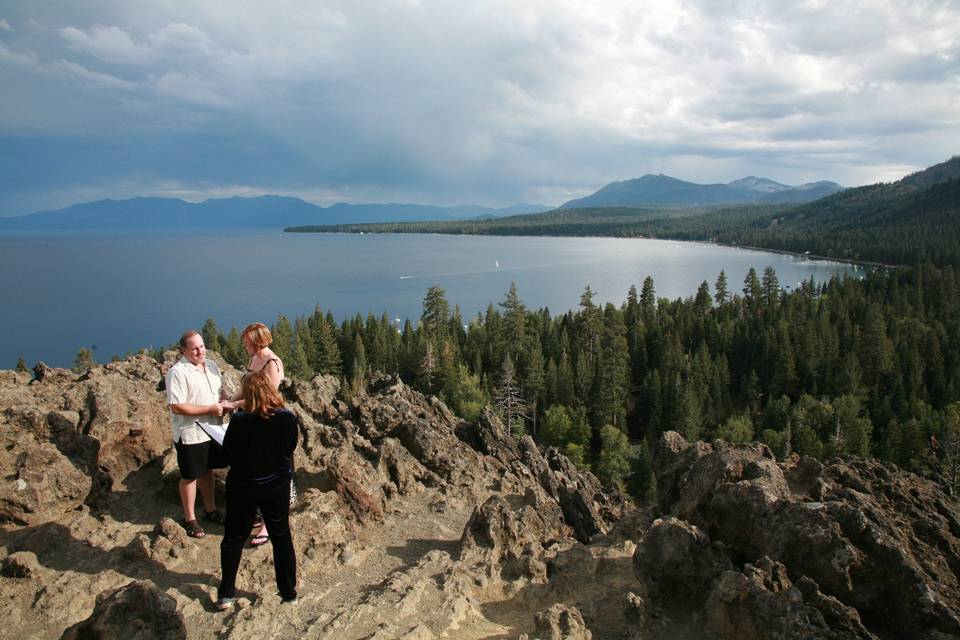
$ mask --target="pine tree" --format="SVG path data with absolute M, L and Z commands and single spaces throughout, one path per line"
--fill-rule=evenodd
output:
M 778 337 L 775 354 L 775 361 L 771 386 L 771 393 L 776 396 L 785 395 L 795 399 L 799 392 L 799 381 L 796 371 L 796 367 L 793 349 L 786 327 L 782 326 L 778 332 Z
M 654 281 L 651 276 L 646 276 L 643 282 L 639 301 L 641 310 L 644 315 L 645 319 L 652 319 L 655 309 L 656 303 Z
M 717 306 L 721 306 L 730 300 L 730 293 L 728 287 L 727 277 L 724 270 L 721 270 L 715 283 L 715 296 L 714 298 Z
M 321 318 L 313 328 L 314 342 L 314 351 L 312 361 L 312 369 L 317 373 L 335 376 L 339 376 L 342 371 L 342 360 L 333 325 L 329 324 L 326 319 Z
M 755 370 L 751 369 L 742 382 L 741 386 L 744 399 L 750 409 L 754 413 L 758 413 L 760 409 L 762 394 L 759 378 Z
M 686 439 L 691 442 L 699 439 L 703 432 L 703 423 L 700 399 L 696 391 L 688 386 L 680 392 L 676 418 L 676 430 Z
M 232 326 L 222 345 L 221 355 L 228 363 L 238 368 L 244 368 L 248 360 L 248 356 L 242 342 L 241 336 L 236 326 Z
M 533 435 L 537 435 L 538 407 L 542 404 L 546 389 L 546 377 L 543 362 L 542 351 L 535 347 L 530 349 L 525 359 L 526 363 L 526 369 L 523 375 L 522 383 L 525 399 L 529 405 L 533 429 Z
M 762 288 L 755 269 L 752 266 L 745 277 L 743 290 L 744 298 L 748 303 L 753 304 L 759 301 L 762 296 Z
M 652 457 L 647 439 L 642 439 L 637 447 L 631 460 L 631 474 L 628 488 L 630 495 L 642 502 L 648 502 L 656 497 L 656 481 Z
M 21 355 L 18 359 L 15 367 L 15 371 L 22 373 L 28 373 L 29 369 L 27 366 L 23 356 Z
M 468 421 L 476 420 L 487 401 L 487 397 L 483 391 L 479 375 L 471 373 L 462 363 L 458 368 L 448 392 L 450 406 L 454 413 Z
M 654 438 L 658 437 L 664 431 L 663 424 L 662 399 L 662 384 L 659 370 L 654 368 L 645 379 L 641 396 L 642 400 L 642 414 L 646 420 L 646 431 Z
M 354 388 L 358 389 L 362 388 L 368 373 L 368 367 L 365 347 L 360 335 L 356 334 L 354 341 L 354 354 L 351 369 L 351 377 Z
M 779 281 L 773 267 L 769 265 L 765 267 L 762 279 L 762 294 L 765 301 L 769 307 L 773 307 L 777 305 L 779 301 L 780 290 Z
M 81 347 L 77 352 L 71 368 L 76 373 L 84 373 L 96 365 L 93 353 L 93 348 Z
M 213 318 L 208 318 L 203 325 L 200 332 L 202 338 L 206 349 L 220 353 L 222 349 L 221 334 Z
M 285 362 L 285 375 L 291 378 L 304 379 L 310 378 L 312 374 L 307 354 L 301 342 L 295 339 L 291 349 L 291 354 L 289 360 Z
M 273 341 L 270 347 L 274 352 L 285 364 L 285 368 L 289 369 L 289 364 L 293 359 L 294 354 L 293 335 L 293 330 L 289 321 L 283 314 L 280 314 L 271 330 Z
M 527 413 L 528 407 L 522 396 L 517 380 L 513 363 L 508 355 L 504 359 L 500 374 L 500 382 L 495 395 L 494 402 L 507 427 L 511 434 L 518 438 L 524 434 L 524 422 L 528 417 Z
M 414 380 L 417 388 L 426 393 L 433 394 L 439 390 L 438 382 L 439 374 L 439 360 L 434 342 L 428 338 L 423 338 L 421 333 L 420 344 L 420 356 L 419 363 Z
M 721 438 L 730 442 L 739 443 L 744 443 L 752 441 L 754 436 L 754 427 L 748 415 L 737 415 L 729 417 L 727 420 L 717 432 L 717 437 Z
M 294 339 L 293 350 L 293 359 L 290 366 L 287 367 L 289 376 L 303 379 L 308 379 L 312 377 L 314 373 L 310 360 L 309 354 L 315 353 L 315 346 L 313 343 L 313 337 L 306 319 L 299 317 L 294 321 L 293 334 Z
M 450 317 L 449 304 L 446 298 L 444 289 L 435 284 L 429 287 L 424 299 L 420 323 L 424 331 L 431 336 L 441 337 L 446 334 Z
M 559 363 L 557 366 L 557 389 L 555 402 L 571 408 L 576 402 L 575 387 L 575 377 L 571 362 L 567 352 L 563 352 Z
M 627 402 L 630 386 L 629 354 L 627 346 L 626 331 L 621 314 L 609 303 L 605 308 L 603 319 L 603 332 L 600 338 L 600 350 L 593 379 L 593 391 L 591 399 L 591 412 L 594 424 L 600 424 L 606 422 L 625 430 L 626 425 Z
M 623 480 L 631 471 L 629 439 L 622 431 L 611 425 L 604 425 L 600 431 L 601 446 L 595 469 L 597 476 L 606 486 L 623 487 Z
M 546 446 L 553 446 L 561 448 L 569 442 L 569 433 L 572 427 L 572 422 L 569 413 L 565 407 L 561 405 L 553 405 L 545 411 L 541 423 L 540 431 L 537 435 L 539 440 Z
M 712 300 L 710 295 L 708 282 L 704 280 L 700 285 L 696 294 L 693 305 L 695 312 L 699 315 L 704 315 L 712 308 Z
M 518 294 L 515 282 L 511 282 L 510 288 L 500 305 L 503 309 L 502 324 L 502 329 L 504 333 L 504 343 L 509 352 L 519 356 L 527 351 L 527 311 L 525 306 Z
M 571 442 L 563 446 L 563 453 L 576 468 L 583 470 L 588 470 L 589 466 L 586 461 L 586 450 L 584 445 Z
M 892 343 L 887 334 L 885 321 L 879 305 L 871 304 L 868 309 L 861 333 L 859 353 L 864 383 L 869 386 L 877 385 L 883 377 L 893 369 L 895 356 Z

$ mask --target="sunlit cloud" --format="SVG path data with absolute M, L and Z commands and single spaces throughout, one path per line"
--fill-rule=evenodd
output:
M 493 0 L 481 6 L 428 0 L 369 4 L 339 0 L 317 7 L 289 0 L 267 7 L 187 0 L 135 7 L 127 3 L 62 4 L 61 11 L 41 11 L 27 2 L 13 7 L 0 20 L 0 78 L 9 89 L 0 94 L 0 135 L 34 135 L 50 153 L 73 153 L 79 138 L 88 164 L 105 168 L 101 177 L 69 167 L 34 187 L 0 176 L 0 216 L 81 187 L 108 191 L 126 171 L 210 194 L 254 184 L 271 193 L 307 194 L 320 203 L 333 193 L 355 202 L 393 200 L 448 204 L 467 202 L 499 206 L 527 200 L 556 204 L 619 180 L 659 171 L 697 182 L 722 182 L 757 174 L 790 184 L 826 178 L 850 186 L 911 172 L 956 154 L 960 131 L 960 7 L 953 1 L 754 2 L 532 0 L 522 3 Z M 136 159 L 125 169 L 118 157 Z

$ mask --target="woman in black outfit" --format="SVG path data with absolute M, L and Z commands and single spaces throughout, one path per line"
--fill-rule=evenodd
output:
M 284 603 L 297 602 L 295 554 L 289 524 L 289 498 L 292 457 L 298 441 L 298 422 L 295 416 L 283 407 L 282 398 L 265 371 L 261 370 L 248 375 L 243 382 L 244 410 L 232 416 L 223 444 L 223 452 L 230 467 L 226 481 L 226 515 L 225 532 L 221 545 L 222 580 L 218 592 L 217 608 L 223 610 L 231 606 L 235 597 L 235 582 L 243 547 L 253 523 L 255 511 L 259 508 L 269 528 L 278 589 Z

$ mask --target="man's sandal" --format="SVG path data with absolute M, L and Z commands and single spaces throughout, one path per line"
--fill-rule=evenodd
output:
M 265 534 L 261 534 L 256 536 L 251 539 L 250 543 L 252 547 L 257 547 L 261 546 L 265 544 L 269 541 L 269 535 Z
M 201 538 L 205 537 L 205 532 L 202 527 L 198 524 L 197 519 L 187 521 L 183 521 L 183 525 L 189 538 Z
M 210 522 L 223 526 L 225 523 L 225 517 L 222 511 L 214 510 L 209 512 L 205 511 L 203 513 L 204 519 Z

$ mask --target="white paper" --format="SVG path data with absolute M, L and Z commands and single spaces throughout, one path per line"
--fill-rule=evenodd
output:
M 201 429 L 217 442 L 218 444 L 222 445 L 227 430 L 227 426 L 201 423 L 200 421 L 196 421 L 196 424 L 201 427 Z

